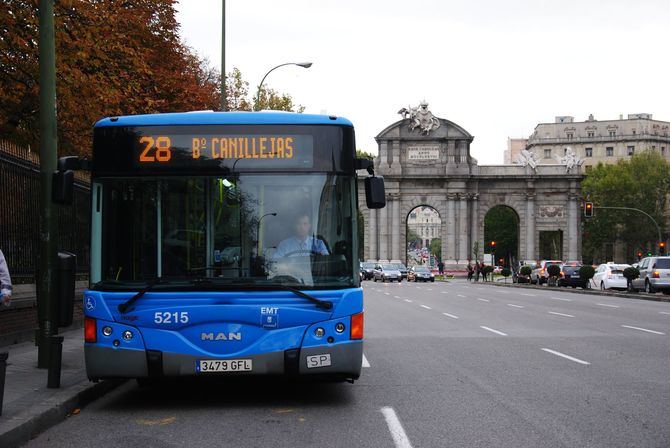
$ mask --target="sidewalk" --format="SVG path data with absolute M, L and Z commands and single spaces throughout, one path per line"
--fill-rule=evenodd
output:
M 0 352 L 9 352 L 5 384 L 3 409 L 0 418 L 0 447 L 7 448 L 20 446 L 39 433 L 63 420 L 76 409 L 96 399 L 120 384 L 120 382 L 106 381 L 95 383 L 89 382 L 85 374 L 83 345 L 83 328 L 61 333 L 64 337 L 61 378 L 61 387 L 57 389 L 47 389 L 47 369 L 37 369 L 37 346 L 29 342 L 0 348 Z

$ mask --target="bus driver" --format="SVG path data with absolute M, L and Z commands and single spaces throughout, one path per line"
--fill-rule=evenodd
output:
M 322 255 L 329 255 L 329 251 L 323 241 L 311 235 L 311 223 L 309 215 L 303 213 L 296 216 L 295 224 L 295 235 L 280 242 L 274 255 L 276 257 L 308 256 L 313 254 Z

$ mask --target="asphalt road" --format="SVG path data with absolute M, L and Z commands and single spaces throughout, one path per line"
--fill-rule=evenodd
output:
M 566 293 L 552 287 L 545 290 L 521 290 L 465 283 L 389 284 L 366 282 L 366 344 L 363 376 L 354 384 L 291 384 L 282 382 L 204 383 L 179 383 L 148 393 L 130 382 L 27 444 L 31 447 L 176 447 L 180 446 L 293 447 L 670 447 L 670 303 Z

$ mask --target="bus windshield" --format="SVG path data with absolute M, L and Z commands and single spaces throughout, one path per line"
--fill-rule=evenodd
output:
M 176 284 L 190 278 L 206 278 L 212 286 L 241 284 L 264 285 L 279 283 L 308 288 L 342 288 L 356 286 L 355 261 L 353 255 L 356 204 L 354 176 L 329 173 L 299 173 L 243 173 L 232 176 L 98 178 L 94 185 L 94 207 L 98 207 L 100 216 L 93 219 L 93 235 L 100 235 L 101 244 L 97 272 L 95 261 L 92 270 L 92 279 L 98 288 L 133 286 L 159 277 L 163 288 L 173 278 Z

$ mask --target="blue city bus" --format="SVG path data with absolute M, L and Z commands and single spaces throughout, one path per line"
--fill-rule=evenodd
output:
M 111 117 L 100 120 L 94 127 L 93 154 L 90 164 L 92 188 L 90 288 L 84 294 L 85 330 L 85 359 L 88 379 L 135 378 L 142 382 L 165 377 L 194 376 L 283 375 L 353 381 L 360 376 L 363 348 L 363 296 L 359 281 L 357 169 L 367 169 L 371 176 L 365 178 L 366 204 L 372 208 L 384 207 L 383 178 L 375 177 L 371 161 L 357 158 L 352 122 L 340 117 L 276 112 L 203 112 Z

